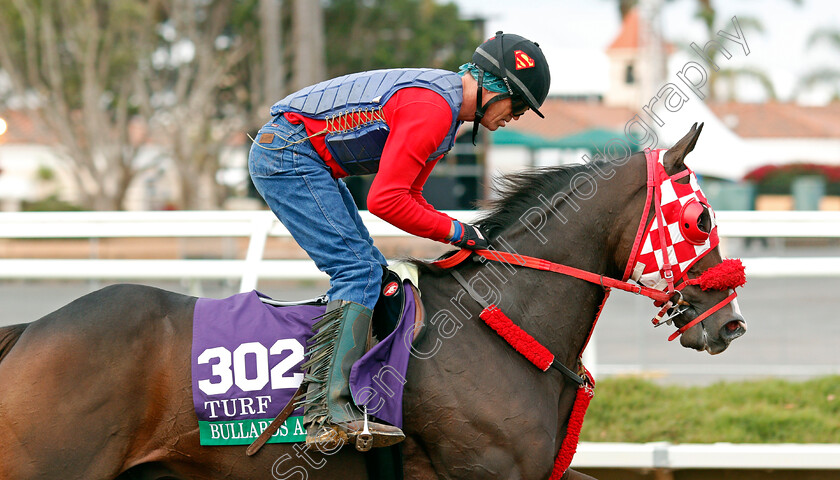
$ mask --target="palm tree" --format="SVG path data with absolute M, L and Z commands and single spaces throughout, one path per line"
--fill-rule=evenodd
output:
M 816 69 L 807 73 L 800 79 L 794 92 L 794 98 L 807 91 L 812 90 L 820 86 L 826 86 L 834 89 L 833 96 L 834 100 L 840 99 L 840 69 L 833 67 L 825 67 Z M 807 46 L 811 48 L 823 42 L 836 51 L 840 53 L 840 29 L 834 28 L 822 28 L 813 32 L 808 39 Z
M 709 89 L 708 101 L 718 101 L 723 99 L 719 88 L 724 81 L 729 83 L 727 100 L 734 100 L 735 86 L 737 80 L 746 78 L 758 81 L 763 88 L 769 100 L 775 100 L 777 97 L 771 80 L 765 72 L 755 68 L 722 68 L 718 71 L 710 70 L 708 79 Z M 728 26 L 717 24 L 717 11 L 712 4 L 712 0 L 697 0 L 697 10 L 696 17 L 700 19 L 706 28 L 709 40 L 716 38 L 716 32 Z M 754 17 L 737 16 L 742 29 L 760 32 L 764 31 L 763 25 Z M 622 20 L 634 8 L 639 4 L 641 0 L 616 0 Z M 712 62 L 719 55 L 719 51 L 713 49 L 709 52 Z M 802 0 L 790 0 L 797 4 L 801 4 Z
M 719 71 L 709 70 L 709 101 L 734 101 L 736 92 L 735 85 L 739 79 L 749 79 L 756 80 L 763 88 L 768 100 L 775 101 L 777 97 L 772 81 L 767 73 L 759 69 L 749 67 L 731 68 L 721 67 Z M 725 25 L 717 23 L 717 12 L 711 5 L 710 0 L 698 0 L 698 10 L 695 16 L 703 21 L 709 39 L 715 39 L 718 31 L 731 27 L 731 24 Z M 743 31 L 765 32 L 762 24 L 756 17 L 738 16 L 738 23 Z M 716 48 L 707 52 L 713 62 L 720 64 L 714 60 L 721 54 Z M 724 81 L 728 82 L 729 86 L 726 98 L 721 94 L 720 86 Z

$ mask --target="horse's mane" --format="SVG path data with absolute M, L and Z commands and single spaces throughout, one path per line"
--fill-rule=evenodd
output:
M 590 163 L 582 163 L 548 167 L 538 167 L 504 175 L 496 178 L 492 186 L 494 199 L 482 202 L 481 206 L 485 211 L 476 222 L 492 243 L 502 232 L 519 221 L 526 211 L 535 206 L 543 206 L 538 197 L 541 195 L 549 200 L 560 192 L 570 192 L 571 182 L 575 175 L 592 167 Z M 411 258 L 411 262 L 431 270 L 437 270 L 426 262 Z M 441 259 L 451 255 L 455 251 L 444 254 Z M 596 160 L 599 165 L 608 161 Z
M 586 163 L 548 167 L 539 167 L 504 175 L 495 179 L 493 186 L 494 199 L 486 201 L 481 206 L 487 211 L 482 214 L 477 223 L 492 242 L 502 231 L 519 221 L 526 211 L 535 206 L 543 206 L 538 197 L 542 196 L 548 201 L 559 192 L 569 192 L 571 188 L 571 182 L 574 176 L 591 168 L 591 164 Z

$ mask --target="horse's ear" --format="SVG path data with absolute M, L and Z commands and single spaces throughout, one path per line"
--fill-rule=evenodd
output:
M 681 139 L 671 148 L 665 154 L 663 163 L 668 173 L 672 175 L 682 170 L 684 166 L 685 157 L 692 151 L 703 128 L 703 123 L 699 124 L 695 123 L 687 134 Z

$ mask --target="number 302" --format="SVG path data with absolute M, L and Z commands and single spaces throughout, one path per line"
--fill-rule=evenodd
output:
M 297 389 L 303 378 L 303 373 L 286 374 L 304 359 L 304 347 L 300 342 L 294 339 L 279 339 L 268 350 L 259 342 L 243 343 L 231 353 L 226 347 L 218 347 L 206 349 L 197 358 L 197 364 L 209 364 L 211 360 L 218 359 L 218 363 L 211 364 L 211 373 L 213 377 L 218 377 L 218 381 L 214 382 L 210 379 L 199 380 L 198 386 L 201 391 L 208 395 L 219 395 L 224 394 L 235 384 L 243 391 L 249 392 L 262 390 L 270 380 L 272 389 Z M 255 357 L 256 371 L 254 378 L 248 378 L 246 372 L 246 357 L 249 353 Z M 287 350 L 292 352 L 269 371 L 269 355 L 274 356 L 281 354 Z

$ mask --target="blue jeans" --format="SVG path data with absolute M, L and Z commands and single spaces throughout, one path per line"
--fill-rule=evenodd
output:
M 350 193 L 343 181 L 333 178 L 329 169 L 308 140 L 304 126 L 290 124 L 281 114 L 263 127 L 256 136 L 259 141 L 263 134 L 274 133 L 272 143 L 252 144 L 249 156 L 249 172 L 255 186 L 270 208 L 319 268 L 330 276 L 330 287 L 327 293 L 330 300 L 345 300 L 358 303 L 372 310 L 378 298 L 383 273 L 382 266 L 387 264 L 387 260 L 375 246 L 361 218 Z

